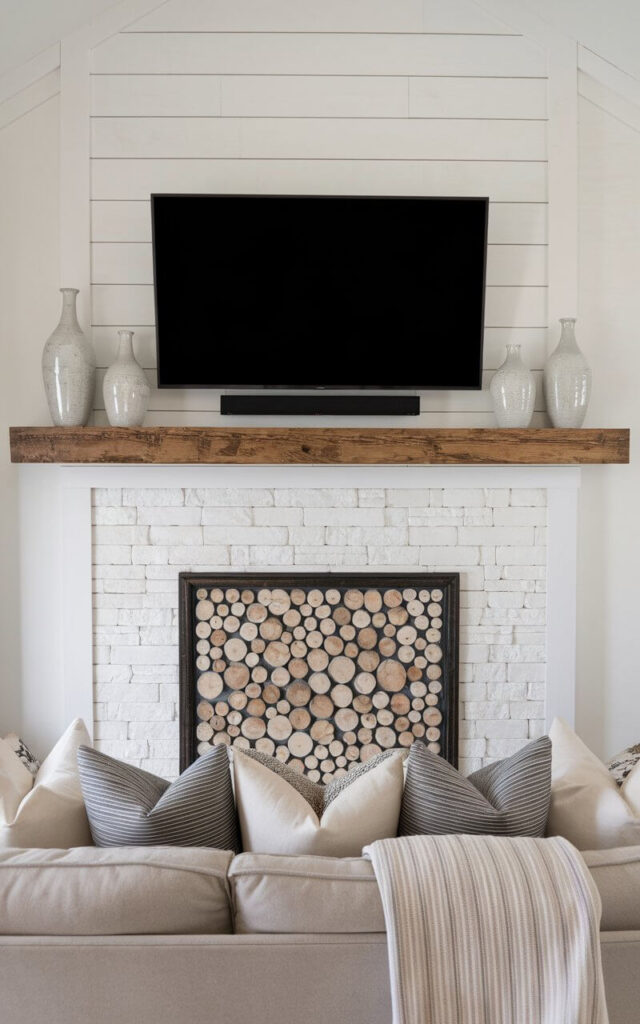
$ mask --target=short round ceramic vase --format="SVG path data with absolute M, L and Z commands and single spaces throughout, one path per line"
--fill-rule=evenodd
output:
M 554 427 L 563 428 L 578 428 L 582 426 L 587 410 L 591 393 L 591 371 L 577 343 L 575 336 L 575 318 L 561 318 L 560 322 L 561 326 L 561 335 L 558 345 L 547 361 L 544 373 L 544 389 L 547 411 Z
M 514 428 L 523 428 L 529 426 L 533 414 L 535 401 L 535 383 L 534 376 L 521 359 L 519 345 L 507 345 L 507 354 L 504 362 L 491 379 L 490 390 L 494 411 L 499 427 Z
M 128 330 L 118 331 L 119 343 L 117 359 L 106 372 L 103 384 L 103 394 L 108 421 L 111 426 L 126 427 L 134 427 L 142 425 L 147 410 L 150 392 L 149 384 L 143 369 L 135 358 L 133 351 L 133 332 Z
M 45 344 L 42 357 L 42 372 L 45 391 L 51 417 L 55 426 L 80 426 L 86 424 L 91 413 L 95 388 L 95 359 L 92 346 L 85 336 L 78 322 L 76 310 L 77 288 L 62 288 L 62 310 L 59 323 Z

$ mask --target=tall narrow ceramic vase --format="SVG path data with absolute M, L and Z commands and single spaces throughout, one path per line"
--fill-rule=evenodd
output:
M 92 347 L 79 325 L 76 310 L 77 288 L 62 288 L 62 310 L 59 323 L 45 344 L 42 357 L 42 370 L 44 386 L 51 417 L 55 426 L 77 426 L 87 424 L 92 408 L 95 386 L 95 359 Z
M 519 345 L 507 345 L 507 354 L 504 362 L 491 379 L 490 390 L 494 410 L 499 427 L 523 428 L 529 426 L 533 414 L 535 401 L 535 383 L 534 376 L 521 359 Z
M 150 392 L 150 387 L 143 369 L 135 358 L 133 351 L 133 332 L 128 330 L 119 330 L 119 346 L 116 360 L 106 372 L 103 385 L 103 394 L 106 411 L 110 426 L 133 427 L 142 425 L 147 409 Z
M 591 391 L 591 370 L 577 343 L 575 336 L 575 318 L 561 318 L 560 322 L 561 326 L 561 335 L 558 345 L 547 361 L 544 373 L 544 390 L 547 410 L 554 427 L 565 428 L 578 428 L 582 426 L 588 407 Z

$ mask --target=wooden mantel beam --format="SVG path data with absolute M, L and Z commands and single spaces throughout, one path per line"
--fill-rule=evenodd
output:
M 140 464 L 379 465 L 586 465 L 629 462 L 629 429 L 504 429 L 464 428 L 422 429 L 388 428 L 156 427 L 136 428 L 84 427 L 11 427 L 10 432 L 11 460 L 15 463 Z

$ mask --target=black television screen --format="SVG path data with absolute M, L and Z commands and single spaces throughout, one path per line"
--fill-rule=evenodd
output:
M 476 198 L 227 195 L 153 195 L 152 214 L 159 387 L 381 389 L 481 388 L 488 199 Z M 304 376 L 317 378 L 313 384 L 268 384 L 269 377 Z M 361 383 L 325 385 L 330 376 Z M 376 375 L 382 384 L 368 384 Z M 392 383 L 404 376 L 406 385 Z M 234 380 L 260 383 L 229 384 Z

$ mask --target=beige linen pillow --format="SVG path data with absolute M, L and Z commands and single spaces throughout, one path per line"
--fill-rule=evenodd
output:
M 25 766 L 9 742 L 0 739 L 0 849 L 37 847 L 52 848 L 64 848 L 93 845 L 81 790 L 76 758 L 79 745 L 91 743 L 83 721 L 77 718 L 68 728 L 42 764 L 35 777 Z
M 336 857 L 359 857 L 364 846 L 378 839 L 396 836 L 403 789 L 403 769 L 404 751 L 394 751 L 379 755 L 367 770 L 358 769 L 350 781 L 349 774 L 335 781 L 327 790 L 328 798 L 321 807 L 311 796 L 306 796 L 289 782 L 280 765 L 275 770 L 234 748 L 233 755 L 234 786 L 244 852 L 279 854 L 311 854 Z
M 625 846 L 640 845 L 640 763 L 631 772 L 620 787 L 605 764 L 596 757 L 563 720 L 555 718 L 549 734 L 552 744 L 552 772 L 551 801 L 546 835 L 562 835 L 580 850 L 593 850 Z

